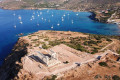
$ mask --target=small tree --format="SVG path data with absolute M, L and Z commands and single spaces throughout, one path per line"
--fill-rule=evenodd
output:
M 106 62 L 99 62 L 99 65 L 105 67 L 107 67 L 108 66 Z
M 120 77 L 116 75 L 115 75 L 111 78 L 114 80 L 120 80 Z

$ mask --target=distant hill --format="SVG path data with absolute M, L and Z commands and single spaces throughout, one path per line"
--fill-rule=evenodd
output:
M 57 8 L 68 9 L 83 10 L 89 10 L 100 9 L 109 8 L 113 8 L 120 7 L 120 0 L 2 0 L 2 2 L 0 2 L 0 7 L 7 9 L 14 9 L 29 8 Z

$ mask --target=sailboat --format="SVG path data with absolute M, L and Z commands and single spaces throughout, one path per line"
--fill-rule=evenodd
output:
M 45 18 L 42 17 L 41 19 L 43 20 Z
M 15 16 L 16 14 L 14 12 L 13 16 L 14 14 L 14 28 L 16 28 L 15 21 Z
M 72 19 L 72 25 L 74 23 Z
M 20 20 L 20 24 L 23 24 L 22 20 L 21 22 Z
M 16 25 L 14 25 L 14 28 L 16 28 Z
M 40 16 L 38 13 L 38 18 Z
M 46 19 L 45 20 L 46 22 Z
M 35 12 L 32 13 L 35 14 Z
M 13 15 L 15 16 L 17 14 L 14 13 Z
M 64 19 L 61 20 L 64 21 Z
M 52 24 L 51 30 L 52 29 L 54 28 Z
M 38 24 L 37 24 L 38 26 L 40 25 Z
M 35 18 L 32 14 L 32 19 L 36 19 Z
M 49 10 L 47 10 L 47 13 L 49 13 Z
M 40 12 L 40 15 L 42 15 L 42 12 Z
M 23 18 L 19 15 L 18 18 L 20 20 Z
M 80 14 L 75 14 L 78 16 Z
M 32 21 L 32 17 L 30 20 Z
M 60 26 L 59 22 L 57 25 Z

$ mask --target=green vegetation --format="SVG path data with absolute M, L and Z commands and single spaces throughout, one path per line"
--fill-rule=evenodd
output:
M 99 22 L 105 22 L 106 23 L 109 18 L 110 18 L 113 13 L 115 13 L 114 9 L 113 11 L 108 11 L 107 13 L 103 12 L 102 15 L 104 16 L 101 16 L 99 20 L 101 21 Z
M 116 53 L 120 54 L 120 49 L 116 51 L 118 52 Z
M 95 49 L 90 53 L 93 54 L 98 53 L 98 49 L 97 48 L 93 48 Z
M 109 36 L 97 35 L 91 34 L 87 34 L 90 36 L 86 37 L 71 37 L 69 38 L 69 42 L 64 41 L 64 39 L 57 40 L 51 41 L 47 40 L 49 39 L 44 39 L 45 41 L 49 41 L 49 45 L 52 46 L 61 45 L 59 44 L 64 44 L 70 47 L 83 52 L 87 52 L 93 54 L 100 52 L 99 51 L 99 49 L 103 48 L 105 46 L 109 43 L 113 41 L 112 40 Z
M 43 44 L 42 47 L 44 49 L 48 49 L 48 46 L 45 44 Z
M 51 79 L 46 79 L 49 80 L 54 80 L 58 77 L 55 75 L 53 75 Z
M 105 80 L 111 80 L 111 76 L 107 75 L 104 76 Z
M 101 78 L 103 78 L 99 75 L 96 75 L 94 78 L 96 79 Z
M 99 65 L 105 67 L 107 67 L 109 65 L 105 62 L 99 62 Z
M 66 61 L 62 63 L 67 64 L 70 62 Z
M 50 46 L 54 46 L 59 45 L 66 42 L 60 40 L 56 40 L 54 41 L 50 41 L 49 44 Z
M 114 80 L 120 80 L 120 77 L 116 75 L 115 75 L 111 78 Z
M 77 44 L 68 44 L 66 45 L 77 50 L 82 51 L 86 51 L 84 47 L 80 44 L 79 43 Z
M 63 37 L 59 39 L 57 38 L 59 37 L 53 37 L 51 38 L 46 35 L 41 34 L 40 36 L 37 32 L 36 34 L 32 34 L 27 37 L 31 40 L 31 43 L 34 44 L 34 47 L 38 47 L 39 45 L 43 45 L 41 46 L 45 49 L 48 49 L 49 48 L 57 45 L 64 44 L 74 49 L 78 50 L 82 52 L 85 52 L 93 54 L 98 53 L 100 50 L 101 49 L 112 42 L 114 38 L 115 39 L 120 39 L 116 36 L 107 36 L 101 35 L 89 34 L 85 33 L 85 35 L 89 35 L 85 37 L 78 37 L 80 36 L 76 37 L 69 37 L 65 38 Z M 36 36 L 36 39 L 32 39 L 33 36 Z M 56 34 L 57 33 L 53 31 L 52 33 Z M 119 55 L 120 54 L 120 50 L 118 50 Z M 72 34 L 68 34 L 66 35 L 70 35 Z M 61 34 L 64 35 L 64 33 Z

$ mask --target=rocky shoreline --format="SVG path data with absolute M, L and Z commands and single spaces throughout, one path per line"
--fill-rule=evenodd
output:
M 96 18 L 96 14 L 94 12 L 90 12 L 91 14 L 89 17 L 91 20 L 99 22 L 97 21 L 100 21 Z
M 108 12 L 104 13 L 92 12 L 91 11 L 92 15 L 88 17 L 94 21 L 105 23 L 107 23 L 111 24 L 109 23 L 114 24 L 118 24 L 116 25 L 120 26 L 120 17 L 116 18 L 117 15 L 114 13 L 113 13 L 108 16 L 104 16 L 107 14 L 109 14 Z

